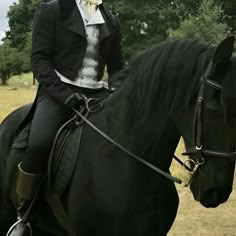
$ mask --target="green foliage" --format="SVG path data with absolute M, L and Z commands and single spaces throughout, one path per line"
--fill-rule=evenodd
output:
M 0 77 L 3 85 L 7 84 L 7 80 L 9 79 L 12 74 L 18 74 L 22 72 L 23 70 L 23 63 L 24 57 L 23 53 L 18 50 L 18 49 L 10 47 L 8 42 L 5 42 L 4 44 L 0 46 Z
M 197 16 L 190 15 L 184 20 L 181 23 L 179 28 L 175 30 L 171 29 L 169 31 L 169 38 L 173 39 L 180 38 L 190 38 L 202 40 L 213 43 L 218 43 L 226 36 L 228 28 L 226 24 L 223 21 L 223 17 L 224 17 L 222 8 L 213 1 L 215 0 L 203 0 L 198 12 Z
M 220 1 L 222 5 L 223 11 L 224 9 L 225 20 L 227 24 L 230 28 L 229 27 L 230 32 L 236 34 L 236 1 L 234 0 L 223 0 L 225 1 Z
M 167 35 L 167 29 L 170 27 L 177 28 L 182 17 L 186 11 L 185 5 L 177 2 L 173 3 L 172 1 L 160 1 L 155 0 L 143 1 L 115 1 L 107 0 L 107 5 L 114 13 L 118 14 L 121 22 L 124 40 L 123 41 L 124 45 L 125 57 L 127 59 L 145 49 L 153 46 L 166 39 Z
M 41 0 L 20 0 L 18 4 L 14 3 L 10 8 L 8 12 L 8 17 L 9 21 L 8 21 L 10 29 L 11 30 L 6 33 L 6 39 L 10 41 L 11 46 L 17 48 L 21 50 L 23 50 L 26 45 L 27 41 L 27 34 L 32 31 L 32 20 L 34 12 L 36 8 L 40 1 Z
M 34 12 L 36 8 L 41 0 L 20 0 L 18 4 L 14 3 L 10 8 L 8 12 L 8 17 L 9 21 L 8 21 L 10 29 L 6 34 L 6 38 L 4 40 L 4 45 L 1 49 L 5 52 L 7 49 L 10 53 L 7 57 L 7 64 L 11 61 L 12 65 L 10 66 L 5 63 L 0 61 L 0 72 L 5 81 L 8 77 L 10 72 L 14 74 L 17 70 L 19 73 L 32 71 L 31 70 L 30 56 L 31 52 L 31 43 L 32 21 Z M 16 54 L 14 62 L 11 56 L 13 51 Z

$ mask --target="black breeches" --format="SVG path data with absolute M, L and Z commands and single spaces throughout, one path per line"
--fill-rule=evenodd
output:
M 32 123 L 29 138 L 29 145 L 22 163 L 22 169 L 27 172 L 32 173 L 40 173 L 46 168 L 51 148 L 56 134 L 58 130 L 61 126 L 63 124 L 73 115 L 71 110 L 66 107 L 47 95 L 43 94 L 44 95 L 39 95 L 36 109 Z
M 21 166 L 24 171 L 35 174 L 43 172 L 47 166 L 48 160 L 53 142 L 57 132 L 60 127 L 69 119 L 74 115 L 71 109 L 67 108 L 46 94 L 45 94 L 40 91 L 38 94 L 38 100 L 34 116 L 32 123 L 30 132 L 29 137 L 29 144 L 27 149 L 23 160 Z M 104 96 L 110 93 L 104 88 L 98 89 L 92 89 L 80 88 L 71 86 L 72 90 L 76 92 L 79 91 L 89 97 L 95 97 Z

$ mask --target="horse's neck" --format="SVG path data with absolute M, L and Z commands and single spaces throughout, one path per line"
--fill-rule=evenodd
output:
M 127 96 L 121 91 L 112 98 L 109 105 L 109 109 L 107 111 L 106 118 L 108 115 L 108 120 L 112 121 L 112 124 L 109 123 L 107 128 L 111 136 L 122 145 L 126 147 L 131 151 L 145 159 L 162 166 L 168 169 L 180 137 L 178 132 L 174 125 L 170 123 L 170 121 L 165 113 L 159 111 L 153 113 L 152 117 L 148 117 L 146 121 L 139 123 L 140 119 L 144 114 L 136 114 L 132 122 L 133 124 L 129 126 L 126 125 L 127 117 L 122 116 L 126 114 L 123 110 L 132 107 L 132 104 L 125 104 L 129 102 L 128 98 L 124 100 L 121 98 Z

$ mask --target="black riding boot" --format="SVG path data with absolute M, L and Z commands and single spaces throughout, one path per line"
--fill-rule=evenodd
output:
M 32 234 L 30 225 L 29 220 L 31 214 L 32 213 L 27 211 L 31 208 L 32 199 L 36 196 L 36 192 L 38 192 L 40 187 L 40 183 L 42 182 L 42 176 L 39 174 L 31 174 L 26 172 L 21 169 L 21 162 L 18 166 L 18 170 L 19 172 L 17 182 L 17 186 L 16 190 L 18 198 L 19 204 L 19 206 L 17 210 L 18 220 L 11 228 L 8 233 L 7 236 L 31 236 Z

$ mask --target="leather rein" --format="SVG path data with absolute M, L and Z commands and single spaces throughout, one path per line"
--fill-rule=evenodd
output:
M 206 79 L 205 76 L 202 76 L 195 111 L 193 125 L 194 148 L 187 148 L 186 152 L 182 153 L 182 155 L 196 155 L 197 158 L 196 161 L 192 159 L 189 159 L 183 162 L 177 157 L 173 155 L 174 159 L 185 168 L 187 172 L 191 174 L 191 179 L 183 186 L 187 186 L 191 183 L 192 178 L 197 171 L 200 166 L 204 164 L 204 158 L 209 157 L 226 158 L 230 160 L 236 160 L 236 152 L 223 152 L 207 149 L 202 146 L 202 135 L 203 113 L 204 92 L 205 84 L 213 88 L 218 90 L 222 90 L 222 86 L 218 83 L 209 79 Z M 115 146 L 136 160 L 141 163 L 163 176 L 176 183 L 181 184 L 182 180 L 178 178 L 173 176 L 169 173 L 162 170 L 156 166 L 133 153 L 123 146 L 114 140 L 98 128 L 92 123 L 79 111 L 74 109 L 74 111 L 78 117 L 79 117 L 86 123 L 94 130 Z M 89 113 L 94 113 L 101 109 L 103 105 L 98 99 L 94 98 L 87 98 L 83 93 L 82 97 L 85 103 L 86 108 Z
M 77 116 L 79 117 L 86 123 L 95 131 L 98 133 L 115 146 L 133 158 L 139 162 L 143 164 L 161 175 L 167 178 L 176 183 L 181 184 L 182 182 L 182 180 L 176 177 L 175 177 L 168 173 L 162 170 L 149 162 L 148 162 L 130 151 L 120 144 L 114 140 L 102 131 L 99 129 L 92 123 L 81 113 L 75 109 L 73 109 Z M 97 110 L 96 108 L 94 111 L 92 107 L 91 107 L 89 108 L 90 112 L 96 112 Z M 87 103 L 87 100 L 85 100 L 85 103 Z M 101 107 L 102 106 L 99 106 L 99 110 Z M 87 108 L 87 105 L 86 106 Z

